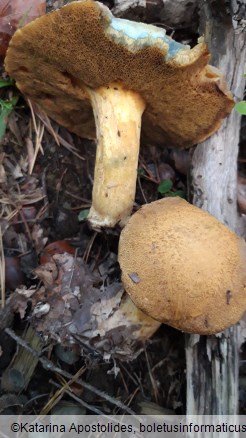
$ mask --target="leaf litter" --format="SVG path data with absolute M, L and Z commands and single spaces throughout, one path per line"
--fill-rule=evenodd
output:
M 0 55 L 2 58 L 5 54 L 10 39 L 13 34 L 18 28 L 23 26 L 39 16 L 44 14 L 46 9 L 46 2 L 43 0 L 1 0 L 0 3 Z

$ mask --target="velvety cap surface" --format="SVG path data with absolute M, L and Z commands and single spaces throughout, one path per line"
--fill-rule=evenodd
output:
M 119 248 L 119 261 L 122 272 L 122 281 L 126 290 L 139 308 L 152 317 L 162 322 L 187 332 L 203 334 L 210 334 L 219 332 L 239 321 L 246 308 L 246 247 L 245 242 L 215 218 L 207 213 L 180 198 L 166 198 L 144 206 L 132 216 L 121 234 Z
M 11 41 L 5 61 L 5 68 L 9 75 L 15 79 L 18 87 L 23 93 L 41 106 L 49 116 L 72 131 L 83 137 L 94 138 L 96 134 L 93 113 L 84 85 L 95 88 L 117 81 L 123 83 L 126 88 L 139 92 L 146 102 L 146 109 L 143 118 L 143 137 L 151 142 L 166 146 L 187 147 L 203 140 L 214 132 L 220 125 L 221 121 L 230 111 L 233 105 L 233 100 L 220 73 L 215 69 L 207 65 L 209 57 L 206 45 L 201 43 L 191 50 L 164 35 L 164 30 L 151 26 L 141 25 L 141 29 L 135 32 L 131 29 L 137 28 L 138 24 L 131 25 L 125 20 L 115 19 L 105 6 L 91 0 L 85 0 L 71 3 L 45 16 L 40 17 L 16 32 Z M 148 37 L 150 28 L 154 36 Z

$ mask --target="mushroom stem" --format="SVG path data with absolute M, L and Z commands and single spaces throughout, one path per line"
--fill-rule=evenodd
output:
M 118 223 L 123 226 L 131 212 L 133 206 L 135 195 L 138 161 L 140 138 L 141 120 L 142 114 L 145 108 L 145 103 L 138 93 L 123 88 L 123 86 L 117 83 L 113 83 L 108 86 L 104 86 L 94 90 L 87 88 L 88 93 L 90 97 L 95 119 L 97 136 L 97 149 L 94 176 L 94 181 L 92 197 L 92 205 L 89 214 L 88 219 L 93 228 L 98 229 L 102 227 L 112 227 Z

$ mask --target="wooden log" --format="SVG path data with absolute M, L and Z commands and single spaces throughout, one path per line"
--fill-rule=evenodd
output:
M 16 354 L 13 359 L 9 365 L 4 371 L 1 378 L 1 389 L 6 392 L 14 392 L 18 393 L 26 389 L 32 377 L 36 367 L 38 363 L 38 357 L 35 357 L 31 352 L 26 350 L 23 346 L 19 346 L 17 350 Z M 44 346 L 44 342 L 31 326 L 29 326 L 22 336 L 23 340 L 28 343 L 31 348 L 35 353 L 39 354 Z
M 217 414 L 237 414 L 238 404 L 238 327 L 236 326 L 216 336 L 202 337 L 195 335 L 187 335 L 186 340 L 187 376 L 187 413 L 192 415 Z M 231 114 L 224 122 L 220 130 L 208 140 L 196 147 L 192 159 L 190 189 L 190 200 L 197 206 L 209 212 L 236 232 L 238 219 L 237 206 L 237 162 L 240 126 L 240 116 L 234 109 Z M 201 29 L 200 33 L 204 35 L 212 54 L 211 63 L 217 67 L 223 72 L 236 100 L 242 100 L 245 83 L 243 76 L 245 72 L 246 48 L 246 34 L 244 30 L 245 14 L 245 1 L 225 0 L 199 0 Z

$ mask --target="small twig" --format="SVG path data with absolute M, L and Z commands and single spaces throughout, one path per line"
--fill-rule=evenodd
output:
M 40 394 L 35 396 L 30 399 L 24 404 L 24 407 L 26 410 L 27 406 L 28 406 L 33 404 L 33 402 L 42 398 L 50 396 L 49 395 L 49 393 L 43 393 L 45 394 Z
M 27 101 L 30 108 L 31 112 L 32 119 L 35 132 L 37 132 L 37 127 L 36 120 L 34 112 L 33 106 L 30 100 L 30 99 L 27 98 Z
M 88 260 L 90 253 L 92 247 L 96 237 L 98 233 L 97 232 L 96 230 L 91 238 L 89 243 L 84 253 L 83 258 L 83 260 L 86 264 L 88 261 Z
M 63 387 L 51 379 L 50 378 L 50 383 L 60 390 L 62 390 L 62 392 L 68 395 L 73 399 L 86 408 L 99 415 L 105 415 L 103 412 L 91 405 L 90 405 L 83 400 L 78 397 L 70 391 L 66 389 L 63 389 Z
M 71 288 L 71 284 L 73 279 L 74 274 L 75 266 L 77 259 L 78 248 L 76 248 L 75 253 L 75 257 L 74 255 L 73 262 L 71 272 L 70 278 L 68 283 L 68 287 L 69 289 Z
M 85 367 L 81 367 L 73 377 L 73 378 L 68 381 L 68 383 L 64 378 L 65 382 L 64 385 L 58 389 L 51 399 L 49 399 L 45 406 L 42 408 L 41 415 L 47 415 L 48 413 L 61 399 L 62 398 L 65 391 L 66 390 L 70 389 L 70 385 L 74 383 L 85 371 L 86 368 Z M 61 375 L 60 378 L 62 379 Z
M 75 199 L 76 199 L 82 202 L 85 202 L 91 205 L 91 201 L 90 201 L 87 199 L 76 195 L 67 190 L 65 190 L 65 194 L 67 194 Z
M 80 210 L 78 211 L 85 209 L 89 209 L 91 206 L 91 202 L 87 203 L 89 204 L 82 204 L 78 206 L 74 207 L 71 207 L 66 210 L 72 211 L 76 211 Z
M 142 160 L 140 156 L 140 167 L 142 167 L 146 173 L 146 175 L 144 175 L 144 178 L 147 179 L 152 182 L 156 184 L 158 184 L 161 182 L 153 176 L 152 172 L 150 172 L 148 168 L 143 161 L 143 158 Z
M 148 202 L 143 190 L 141 182 L 139 175 L 137 178 L 140 190 L 145 203 L 147 204 Z
M 89 162 L 88 157 L 86 157 L 86 166 L 87 176 L 92 186 L 94 185 L 94 180 L 92 176 L 91 177 Z
M 20 214 L 22 222 L 23 223 L 28 237 L 30 242 L 30 243 L 34 244 L 33 243 L 31 232 L 29 227 L 28 222 L 26 219 L 24 213 L 23 215 L 22 206 L 19 210 L 18 208 L 18 213 Z
M 47 130 L 54 138 L 57 145 L 60 146 L 60 144 L 72 153 L 78 158 L 82 160 L 86 159 L 80 155 L 79 154 L 76 148 L 68 142 L 54 130 L 50 121 L 47 115 L 39 108 L 37 110 L 37 106 L 35 106 L 35 111 L 37 116 L 42 122 Z
M 109 420 L 110 421 L 116 421 L 121 424 L 125 424 L 124 421 L 124 415 L 121 416 L 123 417 L 119 419 L 118 416 L 116 420 L 111 416 L 106 414 L 93 406 L 88 404 L 84 401 L 72 393 L 66 390 L 64 392 L 83 406 L 99 415 L 103 415 L 104 418 Z M 134 429 L 134 436 L 137 438 L 141 438 L 142 436 L 141 434 L 141 436 L 138 434 L 136 429 Z M 50 382 L 50 383 L 59 388 L 61 386 L 59 385 L 51 379 Z M 91 434 L 87 436 L 89 437 L 87 438 L 94 437 L 93 433 L 91 436 Z M 104 436 L 104 435 L 100 433 L 101 434 L 96 436 L 98 437 L 100 436 Z
M 138 380 L 134 378 L 133 374 L 126 368 L 128 367 L 125 367 L 123 363 L 120 363 L 120 367 L 123 368 L 123 369 L 127 374 L 130 379 L 134 384 L 135 385 L 137 386 L 139 383 L 139 381 Z
M 159 396 L 158 389 L 156 383 L 156 382 L 153 376 L 151 366 L 150 368 L 149 358 L 146 349 L 144 349 L 146 360 L 146 362 L 150 378 L 151 383 L 153 388 L 155 399 L 156 402 L 158 402 Z
M 123 385 L 127 394 L 129 394 L 129 390 L 127 386 L 127 384 L 125 380 L 124 375 L 120 367 L 119 366 L 120 372 L 120 376 L 122 380 Z
M 48 132 L 52 135 L 56 143 L 59 147 L 60 145 L 59 137 L 56 131 L 54 130 L 49 118 L 45 113 L 41 112 L 40 107 L 39 109 L 36 113 L 39 118 L 43 123 L 45 126 Z
M 35 148 L 32 160 L 29 164 L 29 173 L 31 176 L 36 160 L 39 150 L 43 155 L 44 153 L 42 146 L 42 140 L 44 133 L 44 124 L 39 121 L 41 120 L 36 121 L 35 114 L 32 103 L 29 99 L 27 99 L 31 112 L 32 120 L 36 136 L 35 141 Z M 30 139 L 31 137 L 31 131 L 30 133 Z
M 135 397 L 138 392 L 139 392 L 140 388 L 141 387 L 137 387 L 130 395 L 127 400 L 129 400 L 124 402 L 128 404 L 126 405 L 130 405 L 132 401 Z
M 38 214 L 40 215 L 45 213 L 48 209 L 48 216 L 49 214 L 49 199 L 47 194 L 47 190 L 46 177 L 48 167 L 46 167 L 43 172 L 42 174 L 41 181 L 42 186 L 42 190 L 44 197 L 44 204 L 41 208 Z
M 152 373 L 156 371 L 157 369 L 162 367 L 163 369 L 165 364 L 168 360 L 168 358 L 166 357 L 164 358 L 155 364 L 151 369 L 151 371 Z
M 12 329 L 6 328 L 5 332 L 20 345 L 27 349 L 28 351 L 32 352 L 33 356 L 38 358 L 44 369 L 57 373 L 68 379 L 72 379 L 73 375 L 66 371 L 59 368 L 51 361 L 45 357 L 41 357 L 39 353 L 35 352 L 25 341 L 15 334 L 15 333 Z M 90 384 L 80 379 L 78 379 L 76 383 L 80 385 L 90 391 L 102 398 L 115 405 L 126 412 L 131 415 L 135 415 L 135 412 L 123 403 L 111 396 L 100 390 L 96 388 Z
M 49 210 L 50 206 L 48 202 L 46 202 L 40 209 L 37 214 L 36 217 L 36 221 L 40 221 L 42 219 L 49 217 Z
M 58 203 L 60 193 L 62 185 L 62 182 L 68 170 L 67 167 L 62 173 L 60 178 L 57 184 L 56 185 L 56 203 Z
M 94 356 L 92 357 L 101 357 L 99 358 L 103 359 L 103 354 L 98 350 L 94 347 L 92 347 L 83 342 L 77 335 L 73 334 L 72 333 L 72 337 L 82 346 L 84 350 L 86 350 Z

